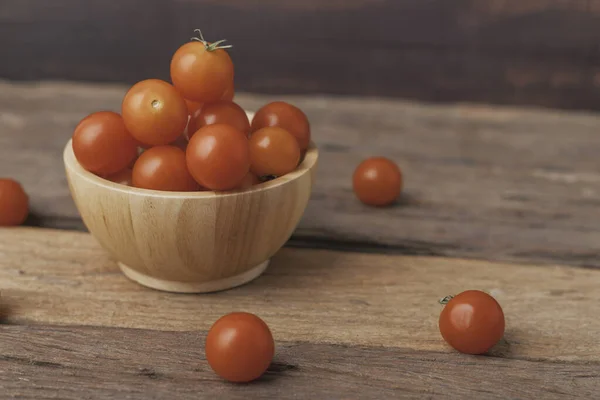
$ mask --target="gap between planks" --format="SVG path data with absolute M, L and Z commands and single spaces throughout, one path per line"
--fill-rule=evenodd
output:
M 257 313 L 270 325 L 277 340 L 294 342 L 329 343 L 359 346 L 381 346 L 410 349 L 419 351 L 450 352 L 439 335 L 437 321 L 441 307 L 436 301 L 445 295 L 473 288 L 490 292 L 499 300 L 506 314 L 507 324 L 505 340 L 490 352 L 493 356 L 516 359 L 584 363 L 600 363 L 600 347 L 595 334 L 600 331 L 600 291 L 600 271 L 560 266 L 542 267 L 471 260 L 350 253 L 322 250 L 283 249 L 274 258 L 270 267 L 264 275 L 251 283 L 229 291 L 206 295 L 178 295 L 150 290 L 127 280 L 93 238 L 86 233 L 26 228 L 0 229 L 0 289 L 3 302 L 8 309 L 5 322 L 17 324 L 48 324 L 85 325 L 179 331 L 207 330 L 218 317 L 232 311 L 241 310 Z
M 127 398 L 132 399 L 276 399 L 285 398 L 306 399 L 445 399 L 539 399 L 594 398 L 600 389 L 598 364 L 586 365 L 529 361 L 393 348 L 347 346 L 277 341 L 274 362 L 262 378 L 249 385 L 228 384 L 212 373 L 205 359 L 203 348 L 206 332 L 163 332 L 144 330 L 100 327 L 14 326 L 0 326 L 0 385 L 3 397 L 14 397 L 39 400 L 60 398 L 65 400 L 86 398 L 103 399 Z

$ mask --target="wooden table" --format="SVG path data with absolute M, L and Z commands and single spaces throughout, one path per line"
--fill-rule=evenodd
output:
M 127 280 L 85 229 L 68 194 L 60 153 L 80 117 L 100 109 L 118 110 L 125 86 L 54 83 L 22 84 L 0 82 L 0 175 L 20 179 L 31 196 L 32 214 L 24 228 L 0 229 L 0 284 L 3 323 L 0 328 L 0 398 L 264 399 L 376 399 L 393 398 L 470 399 L 535 399 L 598 398 L 600 387 L 600 173 L 600 115 L 464 105 L 426 105 L 387 100 L 322 97 L 288 97 L 308 113 L 322 154 L 317 182 L 309 207 L 296 233 L 262 277 L 240 288 L 208 295 L 175 295 L 147 289 Z M 246 385 L 231 385 L 213 375 L 204 358 L 203 341 L 207 330 L 218 317 L 235 309 L 258 313 L 271 327 L 278 345 L 275 361 L 261 381 Z M 439 297 L 472 288 L 489 291 L 502 303 L 507 319 L 506 338 L 486 356 L 464 356 L 446 347 L 437 328 Z M 396 207 L 375 210 L 362 205 L 352 196 L 351 173 L 359 161 L 368 155 L 386 155 L 398 161 L 406 175 L 405 194 Z M 263 96 L 239 94 L 238 101 L 250 110 L 269 100 Z

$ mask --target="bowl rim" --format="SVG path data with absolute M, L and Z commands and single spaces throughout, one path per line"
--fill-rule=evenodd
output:
M 72 145 L 72 138 L 67 143 L 63 152 L 63 159 L 66 169 L 92 184 L 102 187 L 108 190 L 121 192 L 126 194 L 150 197 L 190 199 L 225 198 L 223 197 L 239 196 L 268 191 L 284 185 L 297 179 L 310 172 L 316 164 L 318 159 L 318 149 L 314 142 L 311 141 L 302 161 L 296 169 L 290 173 L 272 180 L 255 185 L 247 189 L 238 189 L 226 191 L 207 191 L 187 192 L 163 191 L 139 188 L 128 186 L 113 182 L 98 176 L 86 170 L 80 165 L 75 156 Z

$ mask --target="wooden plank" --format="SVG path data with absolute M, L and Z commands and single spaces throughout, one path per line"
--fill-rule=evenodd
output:
M 356 347 L 277 341 L 275 361 L 262 379 L 250 385 L 234 385 L 223 382 L 212 373 L 205 360 L 203 348 L 205 332 L 161 332 L 144 330 L 70 327 L 28 327 L 0 326 L 0 333 L 3 339 L 0 345 L 0 384 L 3 398 L 36 399 L 79 399 L 83 398 L 106 399 L 124 398 L 133 399 L 248 399 L 294 398 L 299 399 L 415 399 L 419 398 L 438 399 L 573 399 L 594 398 L 600 389 L 599 364 L 550 363 L 417 351 L 402 348 Z
M 600 25 L 600 0 L 503 0 L 413 1 L 409 0 L 291 1 L 133 0 L 122 2 L 63 0 L 26 0 L 0 3 L 0 44 L 5 56 L 0 66 L 0 76 L 13 79 L 65 79 L 133 82 L 148 77 L 168 78 L 168 60 L 179 44 L 188 39 L 194 28 L 201 27 L 211 38 L 227 37 L 235 46 L 232 52 L 237 66 L 238 89 L 274 93 L 324 93 L 399 96 L 432 101 L 460 100 L 597 109 L 600 102 L 598 72 Z
M 598 267 L 600 247 L 600 178 L 598 167 L 600 118 L 595 114 L 550 112 L 531 109 L 492 108 L 464 105 L 440 106 L 374 99 L 298 96 L 285 98 L 306 110 L 312 122 L 315 139 L 321 150 L 318 178 L 310 204 L 291 244 L 432 255 L 553 263 Z M 30 194 L 35 215 L 28 223 L 38 226 L 83 229 L 68 192 L 61 159 L 62 149 L 78 120 L 88 113 L 102 109 L 118 110 L 125 86 L 46 83 L 18 84 L 0 82 L 0 174 L 21 180 Z M 405 172 L 406 184 L 405 196 L 396 208 L 374 209 L 360 205 L 351 192 L 351 174 L 360 160 L 371 155 L 384 155 L 395 159 Z M 240 94 L 237 100 L 248 109 L 254 110 L 275 97 Z
M 556 266 L 551 268 L 443 258 L 361 254 L 313 250 L 285 249 L 275 256 L 266 274 L 249 284 L 229 291 L 207 295 L 176 295 L 147 289 L 127 280 L 90 235 L 85 233 L 24 228 L 0 229 L 0 276 L 2 301 L 8 308 L 5 322 L 13 324 L 60 324 L 152 329 L 175 331 L 207 330 L 219 316 L 237 310 L 257 313 L 269 324 L 278 340 L 356 346 L 383 346 L 439 353 L 452 353 L 440 337 L 437 322 L 441 308 L 437 301 L 443 296 L 474 288 L 491 292 L 503 306 L 507 322 L 505 341 L 490 352 L 493 357 L 559 363 L 600 364 L 600 346 L 594 333 L 600 331 L 600 294 L 597 289 L 600 282 L 600 271 Z

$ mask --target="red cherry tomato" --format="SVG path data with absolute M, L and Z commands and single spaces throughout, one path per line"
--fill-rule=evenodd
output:
M 294 135 L 298 141 L 301 151 L 305 151 L 309 145 L 311 137 L 310 125 L 307 116 L 298 108 L 285 102 L 278 101 L 266 105 L 257 111 L 252 121 L 251 128 L 251 132 L 254 132 L 265 127 L 272 127 L 274 126 L 282 128 Z
M 22 186 L 15 180 L 6 178 L 2 178 L 0 181 L 0 226 L 17 226 L 22 224 L 26 219 L 28 215 L 29 203 L 29 199 Z
M 226 51 L 215 44 L 199 41 L 193 41 L 182 45 L 175 53 L 170 64 L 171 80 L 175 86 L 186 99 L 199 103 L 211 103 L 220 100 L 233 81 L 234 73 L 234 68 L 232 60 Z
M 235 88 L 234 81 L 232 80 L 227 87 L 221 98 L 221 100 L 229 101 L 233 101 L 235 94 Z
M 279 177 L 295 170 L 300 160 L 300 149 L 296 138 L 286 130 L 276 127 L 266 127 L 252 133 L 249 141 L 250 147 L 251 171 L 258 176 L 266 176 L 271 175 Z
M 126 126 L 136 140 L 147 145 L 164 145 L 172 142 L 183 133 L 188 121 L 188 108 L 183 98 L 173 86 L 166 82 L 155 79 L 149 79 L 136 83 L 125 95 L 122 105 L 122 115 Z
M 194 102 L 186 99 L 183 100 L 185 100 L 188 111 L 188 114 L 191 116 L 197 111 L 202 108 L 203 104 L 201 103 Z
M 239 189 L 248 189 L 257 184 L 261 183 L 260 179 L 253 173 L 252 172 L 248 172 L 248 173 L 244 178 L 242 182 L 239 187 Z
M 399 197 L 402 187 L 402 177 L 401 172 L 397 165 L 392 161 L 383 157 L 374 157 L 363 161 L 359 165 L 356 169 L 353 176 L 353 188 L 356 195 L 364 204 L 375 206 L 386 206 L 392 204 Z
M 216 190 L 220 191 L 234 189 L 240 185 L 250 168 L 250 161 L 248 140 L 245 134 L 229 125 L 221 124 L 215 124 L 206 126 L 197 131 L 189 142 L 186 153 L 187 165 L 191 174 L 200 185 L 210 190 Z
M 221 97 L 219 101 L 229 101 L 229 102 L 233 101 L 235 93 L 234 84 L 232 80 L 226 90 Z M 197 111 L 203 107 L 203 103 L 194 102 L 189 100 L 185 99 L 186 104 L 188 108 L 188 111 L 191 116 Z
M 89 115 L 78 124 L 74 131 L 72 144 L 75 157 L 83 168 L 93 173 L 103 176 L 113 174 L 126 168 L 137 155 L 137 143 L 129 133 L 120 115 L 113 112 L 103 111 Z
M 481 354 L 486 352 L 491 348 L 504 336 L 505 322 L 503 310 L 496 300 L 486 293 L 476 290 L 470 290 L 461 293 L 449 300 L 440 314 L 439 323 L 439 328 L 443 338 L 448 344 L 460 352 L 470 354 Z
M 132 169 L 128 168 L 125 169 L 112 175 L 111 175 L 106 178 L 107 180 L 124 185 L 128 186 L 132 186 Z
M 224 316 L 217 320 L 207 334 L 205 349 L 207 361 L 215 373 L 227 380 L 233 382 L 250 382 L 260 377 L 268 368 L 273 358 L 275 349 L 273 337 L 266 323 L 254 314 L 239 312 L 235 312 Z
M 187 170 L 185 152 L 179 148 L 174 146 L 158 146 L 150 149 L 141 154 L 134 166 L 132 176 L 133 186 L 147 189 L 169 191 L 195 191 L 199 189 L 198 185 Z
M 227 124 L 232 126 L 247 135 L 250 128 L 249 120 L 245 111 L 238 104 L 228 101 L 220 101 L 218 102 L 204 105 L 204 107 L 196 111 L 192 116 L 188 125 L 188 135 L 190 139 L 197 130 L 205 126 L 215 124 Z

